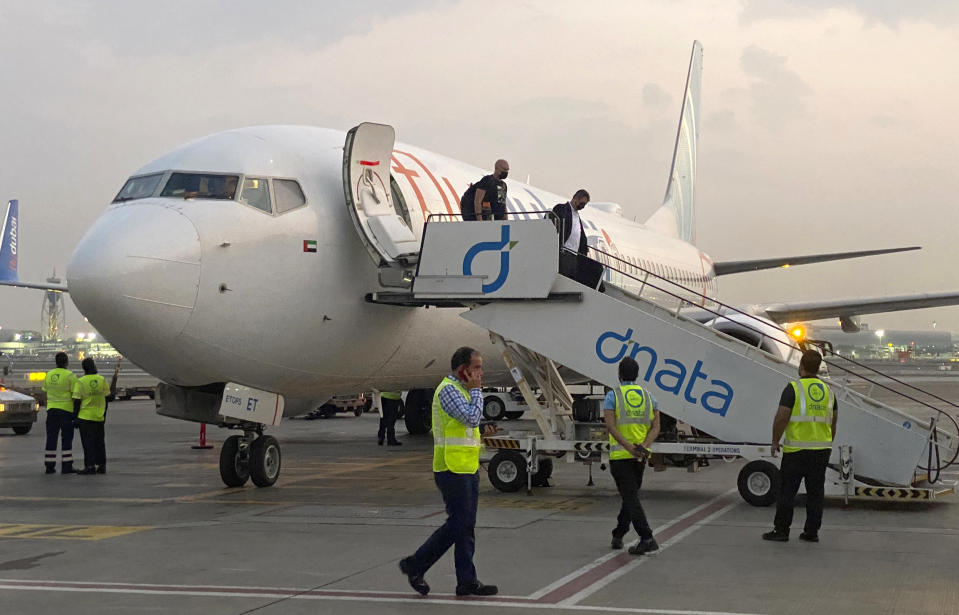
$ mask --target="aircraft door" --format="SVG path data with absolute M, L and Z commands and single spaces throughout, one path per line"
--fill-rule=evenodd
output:
M 361 239 L 376 266 L 407 265 L 417 262 L 419 243 L 394 200 L 390 171 L 391 159 L 395 138 L 395 132 L 392 126 L 370 123 L 362 123 L 347 133 L 344 149 L 343 176 L 346 204 Z

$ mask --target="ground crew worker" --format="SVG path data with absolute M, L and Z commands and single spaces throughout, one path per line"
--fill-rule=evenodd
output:
M 56 368 L 47 372 L 42 389 L 46 394 L 46 427 L 45 472 L 49 474 L 55 473 L 58 439 L 61 443 L 61 473 L 66 474 L 73 473 L 72 444 L 74 433 L 74 417 L 72 397 L 73 387 L 77 378 L 68 368 L 69 359 L 66 353 L 60 352 L 55 355 Z
M 105 435 L 104 428 L 107 404 L 115 398 L 119 364 L 117 364 L 109 390 L 105 379 L 97 373 L 96 365 L 92 358 L 85 358 L 82 362 L 84 375 L 75 382 L 73 390 L 74 409 L 79 423 L 81 439 L 84 452 L 84 469 L 76 473 L 85 475 L 106 473 Z
M 509 165 L 506 160 L 500 159 L 495 162 L 493 174 L 487 175 L 474 184 L 471 184 L 461 198 L 460 205 L 462 216 L 464 221 L 488 220 L 492 219 L 503 220 L 507 219 L 506 208 L 507 186 L 504 180 L 508 177 Z M 484 205 L 489 202 L 489 211 L 484 211 Z
M 620 385 L 607 393 L 604 404 L 604 420 L 609 433 L 610 455 L 610 469 L 622 500 L 616 528 L 612 532 L 611 549 L 623 549 L 623 537 L 628 533 L 631 524 L 639 535 L 640 540 L 628 549 L 629 554 L 640 555 L 660 549 L 649 525 L 639 498 L 648 451 L 660 432 L 660 419 L 657 402 L 650 393 L 635 383 L 640 368 L 634 359 L 626 356 L 618 365 Z
M 456 596 L 473 595 L 488 596 L 498 593 L 496 585 L 485 585 L 478 580 L 473 562 L 479 479 L 478 473 L 481 442 L 479 425 L 482 417 L 483 400 L 482 391 L 482 356 L 470 347 L 460 347 L 451 358 L 451 374 L 445 378 L 436 389 L 432 404 L 432 419 L 434 443 L 433 469 L 435 481 L 443 496 L 448 518 L 413 555 L 399 560 L 400 571 L 406 575 L 411 587 L 424 596 L 431 590 L 424 578 L 426 571 L 455 544 L 454 558 L 457 581 Z M 496 434 L 495 426 L 487 426 L 484 435 Z
M 381 415 L 378 433 L 378 445 L 384 445 L 384 435 L 388 446 L 400 446 L 402 443 L 397 440 L 395 436 L 395 425 L 402 401 L 402 397 L 401 392 L 391 391 L 380 391 L 380 405 Z
M 835 433 L 838 414 L 838 404 L 828 386 L 817 376 L 823 357 L 815 350 L 806 350 L 802 356 L 799 367 L 799 380 L 788 384 L 783 391 L 773 425 L 772 452 L 774 456 L 780 447 L 779 442 L 782 437 L 781 486 L 774 523 L 774 530 L 762 535 L 765 540 L 787 542 L 793 515 L 794 500 L 801 482 L 805 480 L 806 494 L 806 517 L 804 530 L 798 538 L 807 542 L 818 542 L 823 512 L 825 475 Z

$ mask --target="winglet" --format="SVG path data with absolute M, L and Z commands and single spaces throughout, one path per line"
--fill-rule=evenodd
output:
M 18 282 L 18 276 L 18 209 L 18 199 L 8 201 L 0 235 L 0 281 L 7 282 Z

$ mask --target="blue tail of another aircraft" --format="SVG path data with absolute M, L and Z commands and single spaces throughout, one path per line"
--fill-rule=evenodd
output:
M 6 212 L 3 219 L 0 248 L 0 282 L 18 282 L 18 213 L 19 205 L 18 200 L 10 200 L 7 205 Z

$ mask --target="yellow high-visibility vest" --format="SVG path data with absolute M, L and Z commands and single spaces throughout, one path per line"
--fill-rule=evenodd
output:
M 830 449 L 832 445 L 833 396 L 829 387 L 820 379 L 814 377 L 801 379 L 791 383 L 795 393 L 795 398 L 789 423 L 785 431 L 782 448 L 784 452 L 795 452 L 801 450 L 813 450 Z
M 616 399 L 615 415 L 617 428 L 624 437 L 632 444 L 642 444 L 653 422 L 654 414 L 652 398 L 638 385 L 622 385 L 614 390 Z M 610 448 L 610 459 L 629 459 L 634 457 L 610 434 L 609 438 Z
M 454 387 L 469 401 L 470 393 L 459 381 L 446 377 L 435 391 L 432 403 L 432 429 L 434 441 L 433 472 L 449 471 L 459 474 L 472 474 L 478 471 L 481 443 L 479 427 L 468 427 L 442 410 L 440 399 L 440 394 L 443 389 L 450 386 Z
M 106 401 L 106 396 L 110 393 L 105 379 L 98 374 L 87 374 L 78 379 L 74 385 L 73 398 L 81 400 L 81 405 L 77 417 L 82 420 L 101 422 L 105 421 Z
M 56 368 L 47 372 L 42 389 L 47 395 L 47 400 L 46 407 L 49 409 L 59 409 L 73 413 L 72 393 L 74 385 L 77 380 L 76 376 L 69 370 L 64 368 Z
M 386 399 L 395 400 L 399 400 L 403 398 L 401 392 L 387 392 L 381 391 L 380 394 L 381 398 Z

